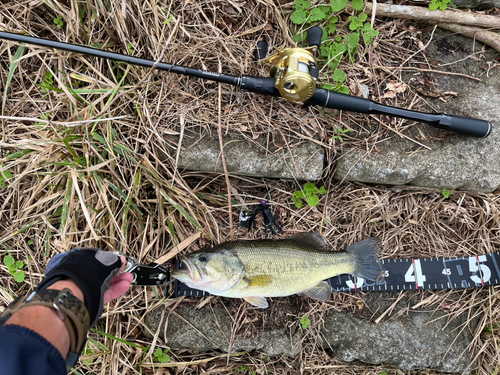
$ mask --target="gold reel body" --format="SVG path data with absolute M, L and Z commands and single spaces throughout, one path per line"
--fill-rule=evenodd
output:
M 313 69 L 316 69 L 316 60 L 313 54 L 317 47 L 310 47 L 308 48 L 288 48 L 273 55 L 266 59 L 272 65 L 270 75 L 276 79 L 275 86 L 279 91 L 282 97 L 294 101 L 301 101 L 309 99 L 314 93 L 316 88 L 316 78 L 311 74 Z

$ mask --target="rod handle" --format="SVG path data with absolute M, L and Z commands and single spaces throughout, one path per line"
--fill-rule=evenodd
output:
M 318 105 L 327 108 L 349 111 L 366 114 L 376 114 L 407 119 L 426 123 L 434 127 L 448 130 L 474 137 L 483 138 L 489 135 L 492 129 L 492 124 L 485 120 L 455 116 L 447 114 L 432 114 L 414 111 L 387 106 L 366 99 L 319 88 L 311 98 L 305 103 L 308 105 Z

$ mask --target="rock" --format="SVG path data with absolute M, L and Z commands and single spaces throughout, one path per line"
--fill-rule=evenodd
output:
M 323 170 L 325 150 L 319 145 L 309 141 L 303 141 L 290 145 L 290 150 L 284 145 L 279 149 L 271 142 L 267 143 L 266 137 L 261 137 L 257 140 L 251 141 L 235 133 L 224 135 L 224 151 L 228 173 L 259 177 L 280 178 L 315 181 L 320 178 Z M 220 152 L 219 141 L 217 134 L 207 135 L 200 140 L 201 131 L 186 134 L 183 139 L 183 148 L 179 155 L 178 168 L 195 171 L 224 173 Z M 177 148 L 171 147 L 168 151 L 171 158 L 176 159 Z M 165 161 L 166 157 L 163 152 L 159 152 L 159 158 Z M 178 144 L 178 139 L 171 140 L 173 144 Z
M 490 9 L 494 7 L 500 7 L 500 0 L 453 0 L 453 4 L 454 4 L 459 8 L 473 9 L 482 10 Z
M 481 49 L 477 42 L 474 50 L 472 39 L 437 29 L 433 41 L 427 49 L 428 60 L 436 59 L 441 63 L 455 63 L 447 66 L 449 71 L 475 76 L 481 75 L 482 82 L 477 82 L 465 77 L 454 75 L 421 73 L 419 74 L 433 84 L 434 88 L 442 92 L 458 92 L 458 98 L 447 98 L 445 103 L 438 99 L 426 98 L 436 110 L 454 115 L 483 119 L 491 122 L 494 128 L 488 138 L 480 139 L 436 129 L 428 125 L 420 124 L 411 128 L 405 135 L 431 148 L 426 149 L 411 141 L 396 135 L 387 141 L 376 144 L 379 149 L 367 155 L 365 150 L 345 150 L 338 162 L 334 177 L 338 180 L 346 179 L 350 181 L 394 185 L 410 185 L 423 187 L 455 189 L 482 192 L 492 192 L 500 186 L 500 149 L 498 145 L 500 141 L 500 112 L 497 107 L 500 102 L 500 69 L 496 67 L 485 74 L 485 63 L 468 57 L 475 51 Z M 418 84 L 414 74 L 405 76 L 407 83 L 415 88 Z M 490 50 L 485 54 L 487 61 L 492 61 L 500 55 Z
M 197 310 L 193 305 L 180 305 L 171 313 L 167 310 L 164 315 L 164 320 L 160 322 L 163 308 L 158 308 L 146 314 L 145 323 L 152 331 L 156 332 L 161 323 L 160 334 L 170 348 L 174 350 L 185 348 L 200 352 L 204 352 L 212 350 L 219 350 L 225 352 L 231 352 L 259 350 L 271 355 L 286 355 L 293 356 L 300 352 L 302 335 L 299 329 L 292 335 L 287 331 L 286 326 L 281 329 L 274 329 L 250 334 L 240 333 L 235 335 L 234 339 L 231 344 L 233 322 L 225 309 L 207 306 Z M 168 323 L 165 337 L 163 334 L 165 323 L 168 319 Z M 146 335 L 152 337 L 146 330 Z
M 355 317 L 351 314 L 339 312 L 332 310 L 326 319 L 322 334 L 324 339 L 322 346 L 326 349 L 330 348 L 335 356 L 342 360 L 349 361 L 359 360 L 369 364 L 391 364 L 404 370 L 419 369 L 434 369 L 439 371 L 448 372 L 470 373 L 474 368 L 467 348 L 473 339 L 467 324 L 467 311 L 448 322 L 444 312 L 432 308 L 427 311 L 423 308 L 411 309 L 419 300 L 414 293 L 408 293 L 396 306 L 396 311 L 403 309 L 404 313 L 391 318 L 386 318 L 378 324 Z M 371 311 L 377 311 L 379 315 L 386 311 L 392 304 L 397 296 L 396 293 L 369 293 L 365 301 Z M 469 322 L 472 326 L 478 322 Z

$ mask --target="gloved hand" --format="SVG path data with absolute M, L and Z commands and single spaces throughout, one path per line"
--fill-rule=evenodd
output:
M 46 276 L 38 286 L 36 290 L 49 288 L 54 282 L 66 279 L 70 279 L 76 283 L 83 293 L 85 300 L 85 304 L 89 313 L 92 327 L 101 316 L 103 309 L 103 305 L 125 293 L 133 280 L 133 276 L 129 273 L 124 273 L 117 275 L 125 261 L 116 255 L 110 252 L 103 251 L 95 248 L 78 248 L 65 253 L 58 254 L 49 261 L 46 271 Z

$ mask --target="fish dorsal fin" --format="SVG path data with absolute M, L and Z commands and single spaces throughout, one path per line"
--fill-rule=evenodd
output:
M 266 298 L 262 297 L 247 297 L 243 299 L 245 300 L 252 305 L 261 308 L 267 308 L 268 306 L 268 304 Z
M 313 299 L 323 301 L 329 301 L 331 298 L 331 289 L 330 285 L 326 282 L 325 281 L 321 281 L 314 287 L 310 289 L 303 291 L 303 294 Z
M 256 275 L 258 276 L 248 277 L 246 278 L 248 282 L 248 287 L 265 287 L 272 283 L 272 276 L 266 275 Z
M 303 232 L 290 237 L 290 240 L 295 241 L 293 242 L 299 243 L 307 247 L 312 248 L 316 250 L 325 250 L 326 246 L 326 242 L 322 236 L 316 233 L 310 232 Z

